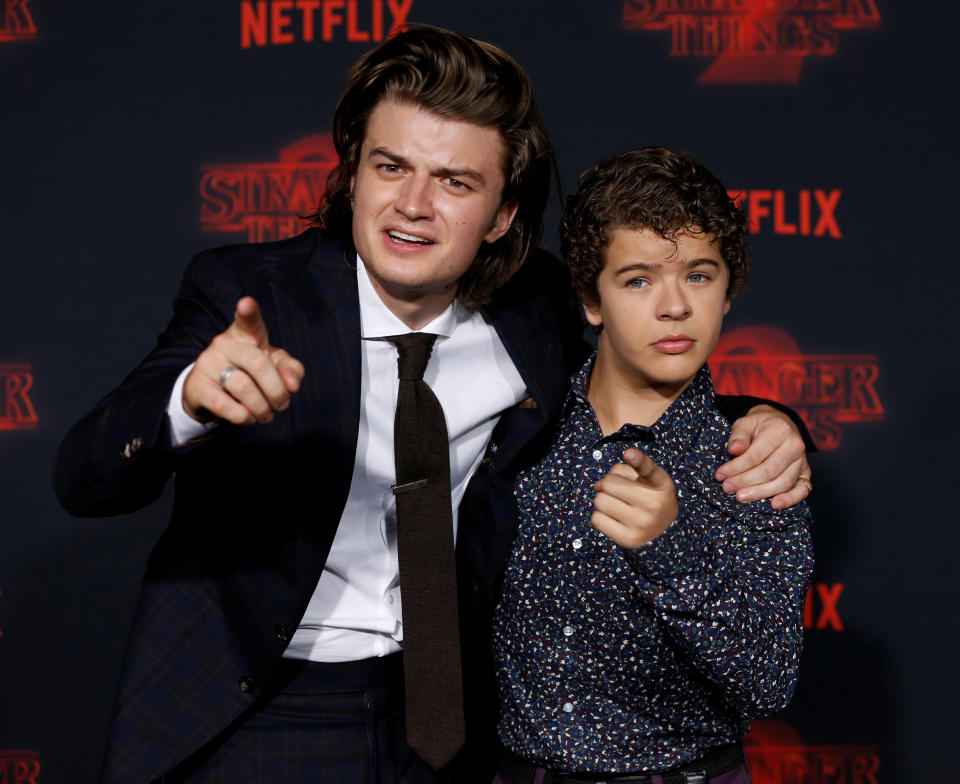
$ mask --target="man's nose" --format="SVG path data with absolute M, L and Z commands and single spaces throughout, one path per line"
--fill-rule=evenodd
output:
M 413 174 L 404 180 L 399 190 L 395 204 L 395 209 L 409 219 L 414 220 L 429 218 L 433 216 L 432 197 L 432 183 L 428 176 Z

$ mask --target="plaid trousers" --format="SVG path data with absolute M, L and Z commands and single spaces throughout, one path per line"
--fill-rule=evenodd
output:
M 332 664 L 284 659 L 276 675 L 256 705 L 199 752 L 160 779 L 161 784 L 450 784 L 461 780 L 452 769 L 436 773 L 427 766 L 405 742 L 402 654 L 387 657 Z

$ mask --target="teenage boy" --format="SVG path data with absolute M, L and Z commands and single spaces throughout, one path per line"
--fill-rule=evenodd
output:
M 717 178 L 692 158 L 655 146 L 620 154 L 587 172 L 567 205 L 561 228 L 563 253 L 590 323 L 600 330 L 596 354 L 574 375 L 553 446 L 538 464 L 520 474 L 515 490 L 521 520 L 495 618 L 495 649 L 502 706 L 498 733 L 505 748 L 497 783 L 594 782 L 749 782 L 740 743 L 751 718 L 781 711 L 793 693 L 801 644 L 801 612 L 813 559 L 804 504 L 780 512 L 763 503 L 737 504 L 713 477 L 723 460 L 730 427 L 716 409 L 708 362 L 733 298 L 750 274 L 745 251 L 746 221 Z

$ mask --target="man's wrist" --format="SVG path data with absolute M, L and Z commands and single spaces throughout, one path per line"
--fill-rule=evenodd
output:
M 193 368 L 195 363 L 190 363 L 179 375 L 171 392 L 166 411 L 169 423 L 171 444 L 176 447 L 203 436 L 217 425 L 216 420 L 204 423 L 196 420 L 185 410 L 182 397 L 185 380 Z

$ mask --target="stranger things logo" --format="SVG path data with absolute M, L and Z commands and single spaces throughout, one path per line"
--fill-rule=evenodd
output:
M 36 36 L 37 30 L 29 8 L 29 0 L 0 0 L 0 11 L 2 15 L 0 19 L 0 42 L 5 42 L 21 40 L 33 40 Z
M 205 166 L 200 185 L 202 229 L 209 232 L 240 233 L 250 242 L 266 242 L 295 236 L 305 228 L 306 223 L 300 216 L 316 210 L 325 186 L 326 178 L 338 161 L 330 134 L 320 134 L 307 137 L 282 149 L 277 162 L 223 164 Z
M 39 784 L 38 776 L 41 770 L 40 758 L 37 751 L 29 750 L 0 750 L 0 784 Z
M 246 48 L 320 41 L 379 42 L 406 29 L 406 20 L 412 8 L 413 0 L 243 0 L 240 7 L 241 25 L 241 47 Z
M 38 418 L 29 394 L 33 384 L 33 375 L 31 366 L 26 364 L 0 364 L 0 431 L 32 429 L 37 428 Z
M 876 388 L 879 371 L 877 357 L 872 355 L 803 354 L 791 336 L 773 327 L 747 327 L 734 330 L 722 335 L 709 361 L 716 392 L 728 395 L 750 395 L 775 400 L 792 407 L 803 419 L 819 449 L 828 450 L 837 448 L 841 443 L 844 424 L 881 421 L 885 412 Z
M 670 33 L 670 56 L 708 58 L 714 61 L 697 80 L 702 83 L 798 83 L 804 59 L 809 56 L 829 57 L 838 51 L 841 32 L 880 26 L 881 17 L 874 0 L 625 0 L 622 13 L 625 30 L 652 31 Z
M 752 721 L 750 733 L 744 738 L 744 749 L 754 784 L 881 784 L 879 747 L 867 745 L 814 745 L 804 744 L 798 733 L 788 724 L 780 720 Z

